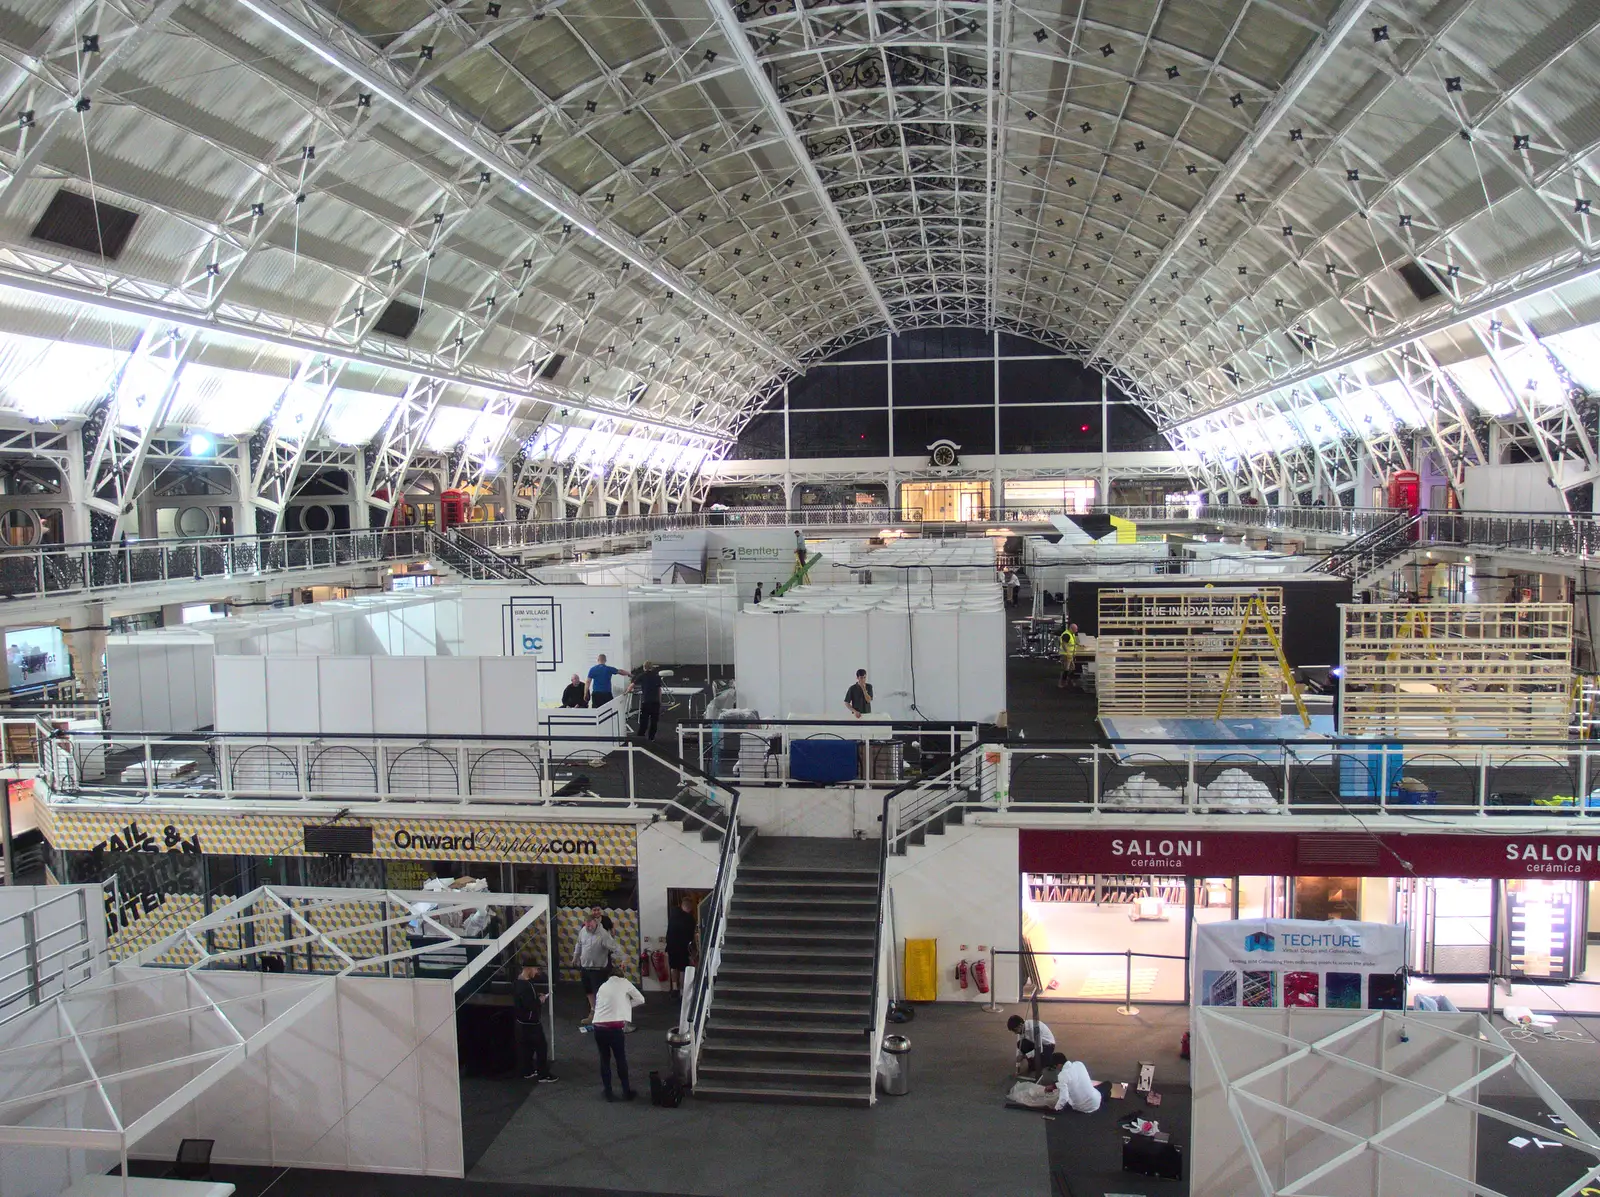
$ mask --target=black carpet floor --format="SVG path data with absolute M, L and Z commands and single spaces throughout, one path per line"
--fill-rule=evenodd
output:
M 1527 1132 L 1489 1117 L 1478 1115 L 1477 1182 L 1510 1197 L 1547 1197 L 1564 1191 L 1596 1164 L 1595 1157 L 1585 1152 L 1563 1147 L 1539 1146 Z M 1540 1141 L 1549 1145 L 1569 1138 L 1546 1104 L 1533 1097 L 1484 1097 L 1483 1103 L 1549 1129 Z M 1600 1100 L 1567 1099 L 1573 1110 L 1593 1128 L 1600 1117 Z M 1510 1145 L 1513 1138 L 1531 1140 L 1521 1148 Z
M 1121 1165 L 1124 1133 L 1118 1124 L 1134 1114 L 1150 1119 L 1182 1149 L 1187 1163 L 1192 1093 L 1187 1085 L 1165 1085 L 1160 1088 L 1162 1103 L 1152 1108 L 1132 1089 L 1123 1099 L 1106 1098 L 1097 1112 L 1085 1115 L 1066 1110 L 1052 1116 L 1025 1114 L 1045 1119 L 1052 1183 L 1052 1197 L 1102 1197 L 1107 1194 L 1171 1197 L 1184 1197 L 1188 1194 L 1187 1171 L 1183 1180 L 1158 1179 L 1123 1171 Z

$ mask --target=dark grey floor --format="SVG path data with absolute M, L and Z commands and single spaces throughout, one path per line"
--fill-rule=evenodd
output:
M 872 1110 L 687 1101 L 677 1110 L 653 1109 L 646 1101 L 648 1069 L 665 1066 L 666 1007 L 658 1002 L 644 1012 L 627 1044 L 640 1102 L 607 1105 L 601 1096 L 591 1044 L 567 1018 L 557 1030 L 559 1084 L 535 1090 L 469 1174 L 471 1180 L 716 1197 L 895 1197 L 912 1194 L 934 1197 L 981 1193 L 995 1197 L 1045 1197 L 1049 1192 L 1048 1153 L 1043 1123 L 1004 1109 L 1013 1041 L 1004 1028 L 1004 1014 L 986 1014 L 976 1006 L 924 1006 L 904 1030 L 913 1042 L 911 1092 L 903 1098 L 882 1098 Z

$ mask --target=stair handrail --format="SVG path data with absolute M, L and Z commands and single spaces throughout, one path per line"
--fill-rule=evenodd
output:
M 709 925 L 702 913 L 701 951 L 688 1013 L 690 1041 L 690 1087 L 697 1083 L 699 1061 L 727 924 L 727 912 L 742 850 L 742 833 L 738 820 L 740 792 L 733 786 L 724 786 L 733 798 L 726 808 L 726 820 L 716 878 L 710 898 L 712 904 Z M 699 775 L 707 784 L 713 801 L 718 782 L 687 763 L 684 767 Z
M 880 817 L 880 842 L 878 880 L 878 915 L 875 928 L 873 955 L 873 980 L 871 1001 L 868 1008 L 871 1021 L 864 1031 L 869 1035 L 878 1036 L 871 1044 L 871 1057 L 874 1061 L 874 1087 L 881 1029 L 877 1017 L 883 978 L 884 931 L 888 888 L 887 868 L 892 845 L 899 836 L 899 812 L 896 808 L 896 801 L 901 795 L 925 785 L 931 779 L 916 779 L 885 792 Z M 952 760 L 949 768 L 932 780 L 937 781 L 962 767 L 968 755 L 992 746 L 980 739 L 962 749 Z
M 1348 543 L 1334 548 L 1320 561 L 1312 566 L 1312 572 L 1338 573 L 1340 568 L 1353 559 L 1358 557 L 1373 545 L 1385 539 L 1397 530 L 1401 524 L 1410 522 L 1412 515 L 1406 510 L 1398 508 L 1392 516 Z
M 1385 526 L 1382 536 L 1371 539 L 1356 552 L 1347 554 L 1327 567 L 1326 571 L 1347 579 L 1353 582 L 1383 566 L 1417 545 L 1418 527 L 1423 518 L 1421 512 L 1407 514 Z

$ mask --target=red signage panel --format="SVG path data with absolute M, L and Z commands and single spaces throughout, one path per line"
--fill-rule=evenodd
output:
M 1600 880 L 1600 827 L 1594 835 L 1391 834 L 1199 831 L 1153 831 L 1133 827 L 1125 830 L 1024 830 L 1020 832 L 1020 867 L 1023 872 L 1071 872 L 1214 876 L 1253 875 L 1418 876 L 1476 878 L 1518 878 L 1535 877 Z

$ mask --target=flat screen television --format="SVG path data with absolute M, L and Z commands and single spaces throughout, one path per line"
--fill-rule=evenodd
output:
M 61 629 L 54 626 L 35 627 L 9 630 L 4 633 L 8 689 L 25 690 L 68 678 L 72 670 Z

